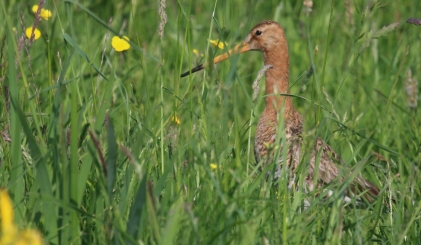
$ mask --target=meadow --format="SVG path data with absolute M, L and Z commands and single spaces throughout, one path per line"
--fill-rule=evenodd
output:
M 0 2 L 0 82 L 0 187 L 7 191 L 13 205 L 13 225 L 5 222 L 12 211 L 5 209 L 4 198 L 0 200 L 1 242 L 7 235 L 7 225 L 40 232 L 44 244 L 420 244 L 421 240 L 421 122 L 419 100 L 421 73 L 421 26 L 405 23 L 408 18 L 421 16 L 421 2 L 417 0 L 399 1 L 346 0 L 342 1 L 217 1 L 152 1 L 148 0 L 116 1 L 95 0 L 31 1 L 4 0 Z M 264 79 L 260 82 L 258 98 L 254 101 L 252 84 L 263 65 L 261 52 L 248 52 L 184 78 L 180 74 L 225 52 L 243 39 L 254 25 L 265 19 L 277 21 L 284 27 L 289 46 L 290 64 L 290 85 L 293 102 L 305 121 L 303 138 L 309 143 L 320 136 L 341 155 L 348 168 L 380 187 L 382 193 L 375 202 L 356 207 L 355 202 L 343 204 L 342 194 L 350 182 L 327 186 L 335 192 L 329 203 L 299 187 L 288 191 L 284 179 L 272 184 L 256 166 L 253 153 L 253 143 L 257 120 L 264 107 Z M 121 52 L 112 47 L 113 36 L 128 36 L 130 48 Z M 52 13 L 48 20 L 37 16 L 32 6 L 38 4 Z M 39 39 L 28 38 L 24 32 L 35 23 L 40 33 Z M 222 40 L 224 48 L 217 48 L 208 40 Z M 304 199 L 312 200 L 309 208 L 303 208 Z M 297 187 L 303 181 L 298 172 Z M 14 240 L 23 235 L 17 232 Z

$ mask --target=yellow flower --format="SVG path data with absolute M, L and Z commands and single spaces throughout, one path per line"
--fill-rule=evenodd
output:
M 227 42 L 223 42 L 218 39 L 216 40 L 209 40 L 210 43 L 216 47 L 218 47 L 220 49 L 224 49 L 225 46 L 228 46 L 228 43 Z
M 172 116 L 171 120 L 176 124 L 180 124 L 181 123 L 179 118 L 175 116 Z
M 204 54 L 200 53 L 199 53 L 197 49 L 194 49 L 192 50 L 193 54 L 194 54 L 199 57 L 200 55 L 200 57 L 204 57 Z
M 6 190 L 2 189 L 0 191 L 0 209 L 1 225 L 1 229 L 3 233 L 6 231 L 11 230 L 15 230 L 16 228 L 14 227 L 13 220 L 13 208 L 12 203 L 8 194 Z
M 50 10 L 42 8 L 40 12 L 40 16 L 46 20 L 47 20 L 52 16 L 52 12 Z M 38 5 L 35 5 L 32 7 L 32 11 L 35 13 L 37 13 L 39 7 Z
M 217 168 L 221 168 L 217 165 L 218 164 L 212 163 L 211 162 L 210 167 L 212 170 L 216 170 Z
M 123 36 L 123 38 L 117 37 L 119 36 L 114 36 L 112 39 L 112 46 L 117 52 L 121 52 L 129 49 L 130 48 L 129 39 L 127 36 Z
M 25 244 L 42 245 L 42 238 L 39 232 L 35 230 L 26 229 L 20 232 L 18 230 L 13 222 L 13 206 L 7 191 L 3 189 L 0 189 L 0 233 L 1 235 L 0 240 L 0 244 L 18 244 L 27 245 Z
M 40 38 L 41 34 L 41 33 L 37 27 L 34 31 L 34 40 L 36 40 Z M 29 40 L 31 37 L 33 28 L 32 27 L 28 27 L 25 32 L 26 35 Z

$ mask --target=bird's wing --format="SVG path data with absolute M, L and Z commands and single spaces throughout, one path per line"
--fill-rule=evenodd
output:
M 314 173 L 315 169 L 318 169 L 318 181 L 327 184 L 331 182 L 331 181 L 339 176 L 339 170 L 335 163 L 336 162 L 343 163 L 343 161 L 333 149 L 320 138 L 316 138 L 315 146 L 310 159 L 310 171 Z
M 310 169 L 314 171 L 318 167 L 318 178 L 317 182 L 322 185 L 330 183 L 334 179 L 339 177 L 343 181 L 349 173 L 341 172 L 337 165 L 343 166 L 345 163 L 333 149 L 320 138 L 316 138 L 315 147 L 310 160 Z M 367 192 L 364 196 L 370 203 L 379 193 L 378 187 L 366 180 L 360 176 L 357 176 L 352 182 L 350 186 L 349 191 L 355 195 L 362 194 L 360 193 Z

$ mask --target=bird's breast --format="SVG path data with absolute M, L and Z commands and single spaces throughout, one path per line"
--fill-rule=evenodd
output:
M 273 156 L 275 151 L 281 152 L 282 148 L 282 144 L 281 143 L 283 137 L 285 138 L 287 143 L 287 147 L 291 145 L 289 144 L 296 139 L 301 132 L 301 124 L 296 124 L 295 122 L 285 121 L 283 127 L 278 125 L 278 121 L 276 117 L 272 116 L 268 116 L 267 114 L 263 113 L 257 125 L 255 137 L 254 147 L 256 162 L 260 162 L 260 160 L 265 159 L 263 164 L 269 163 L 273 161 Z M 280 132 L 279 138 L 281 141 L 279 144 L 276 144 L 277 132 L 277 128 L 279 134 Z

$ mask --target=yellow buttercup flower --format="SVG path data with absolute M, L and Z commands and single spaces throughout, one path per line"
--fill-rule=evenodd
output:
M 46 20 L 47 20 L 52 16 L 52 12 L 50 10 L 42 8 L 40 12 L 40 16 Z M 39 7 L 38 5 L 35 5 L 32 7 L 32 11 L 35 13 L 37 13 Z
M 124 36 L 121 38 L 117 36 L 114 36 L 112 39 L 112 46 L 117 52 L 121 52 L 129 49 L 130 48 L 129 39 L 127 36 Z
M 228 46 L 228 43 L 227 42 L 223 42 L 218 39 L 214 40 L 209 40 L 210 43 L 216 47 L 218 47 L 220 49 L 224 49 L 225 46 Z
M 33 27 L 28 27 L 25 32 L 26 35 L 28 39 L 30 39 L 32 34 Z M 34 40 L 36 40 L 40 38 L 41 34 L 41 33 L 37 27 L 34 31 Z
M 176 124 L 180 124 L 181 123 L 179 118 L 175 116 L 172 116 L 171 120 Z
M 7 191 L 3 189 L 0 189 L 0 233 L 1 235 L 0 240 L 0 244 L 11 244 L 34 245 L 42 245 L 42 238 L 39 232 L 35 230 L 27 229 L 19 232 L 17 228 L 13 222 L 13 205 L 11 201 Z
M 193 49 L 192 51 L 194 55 L 195 54 L 197 57 L 201 56 L 199 57 L 204 57 L 204 54 L 200 53 L 199 53 L 197 49 Z
M 16 228 L 13 223 L 13 206 L 7 191 L 1 188 L 0 193 L 0 208 L 1 226 L 0 226 L 3 233 L 7 231 L 7 232 L 11 232 L 13 233 L 16 229 Z
M 216 170 L 217 169 L 221 167 L 217 165 L 218 164 L 212 163 L 211 162 L 210 167 L 212 170 Z
M 32 10 L 33 13 L 36 13 L 38 10 L 39 6 L 37 5 L 33 5 Z

